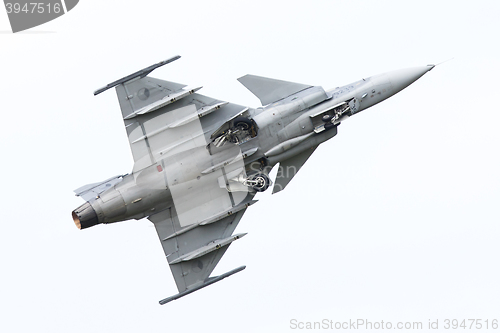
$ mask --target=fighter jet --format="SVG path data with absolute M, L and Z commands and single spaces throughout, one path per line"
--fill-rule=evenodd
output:
M 189 87 L 183 84 L 158 79 L 148 76 L 154 70 L 181 57 L 175 56 L 122 78 L 95 91 L 94 96 L 115 87 L 134 161 L 132 172 L 78 188 L 75 193 L 87 202 L 71 212 L 74 222 L 80 230 L 97 225 L 146 218 L 154 224 L 179 292 L 175 295 L 161 300 L 159 304 L 165 304 L 223 279 L 244 269 L 244 265 L 219 276 L 209 277 L 232 242 L 243 237 L 245 233 L 233 233 L 247 208 L 256 203 L 255 195 L 272 187 L 272 192 L 277 193 L 285 188 L 319 145 L 337 135 L 339 125 L 351 117 L 399 92 L 433 69 L 434 65 L 402 69 L 362 79 L 335 89 L 325 90 L 321 87 L 284 81 L 252 75 L 246 75 L 237 79 L 261 101 L 262 107 L 253 108 L 239 105 L 198 94 L 201 87 Z M 279 163 L 280 170 L 273 184 L 269 176 L 270 170 Z

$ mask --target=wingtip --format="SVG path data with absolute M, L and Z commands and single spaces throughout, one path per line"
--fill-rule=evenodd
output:
M 174 56 L 169 58 L 159 63 L 162 64 L 168 64 L 166 63 L 172 62 L 181 58 L 181 56 L 180 55 L 176 55 Z

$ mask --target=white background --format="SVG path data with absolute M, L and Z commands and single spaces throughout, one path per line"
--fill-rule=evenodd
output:
M 6 12 L 0 9 L 1 185 L 0 198 L 0 331 L 5 332 L 265 332 L 289 332 L 291 319 L 303 321 L 366 319 L 373 321 L 420 321 L 454 319 L 500 319 L 499 223 L 500 169 L 499 61 L 500 3 L 496 1 L 224 1 L 84 1 L 63 17 L 23 33 L 11 34 Z M 179 53 L 183 58 L 154 72 L 152 76 L 191 85 L 203 85 L 202 94 L 244 105 L 258 107 L 260 101 L 235 80 L 248 73 L 331 88 L 391 70 L 455 59 L 438 66 L 404 91 L 343 123 L 336 137 L 321 145 L 285 191 L 273 196 L 265 192 L 260 202 L 247 211 L 236 231 L 250 234 L 230 247 L 213 274 L 220 274 L 244 264 L 248 269 L 225 280 L 167 305 L 159 306 L 157 301 L 178 292 L 151 222 L 145 220 L 103 225 L 80 231 L 75 228 L 70 212 L 84 202 L 73 195 L 72 189 L 130 171 L 133 163 L 114 90 L 93 97 L 93 91 L 109 82 Z

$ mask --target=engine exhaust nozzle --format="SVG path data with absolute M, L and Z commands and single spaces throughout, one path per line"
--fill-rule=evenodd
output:
M 78 229 L 83 229 L 99 224 L 98 218 L 96 213 L 92 206 L 87 202 L 76 209 L 72 213 L 73 220 Z

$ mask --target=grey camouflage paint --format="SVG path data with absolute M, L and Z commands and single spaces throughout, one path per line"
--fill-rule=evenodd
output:
M 249 75 L 239 78 L 240 82 L 261 100 L 263 107 L 250 108 L 204 96 L 182 84 L 157 79 L 147 76 L 151 70 L 179 58 L 178 56 L 137 72 L 97 90 L 96 94 L 115 86 L 135 164 L 130 175 L 118 176 L 99 183 L 84 186 L 74 192 L 89 201 L 72 212 L 75 222 L 82 229 L 101 223 L 110 223 L 146 217 L 154 224 L 180 294 L 161 300 L 160 304 L 179 298 L 242 270 L 244 266 L 216 277 L 209 276 L 231 243 L 246 234 L 232 234 L 248 207 L 256 202 L 253 198 L 257 190 L 252 183 L 259 175 L 267 177 L 273 166 L 281 165 L 274 183 L 273 194 L 284 189 L 320 144 L 337 135 L 337 126 L 342 122 L 404 89 L 434 67 L 430 65 L 400 70 L 378 75 L 327 91 L 319 87 Z

